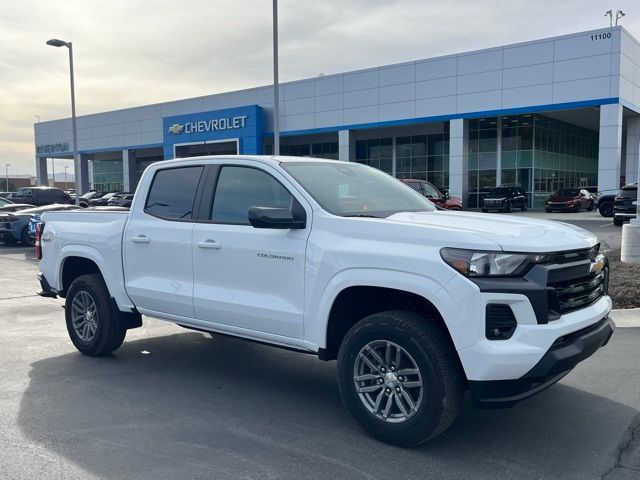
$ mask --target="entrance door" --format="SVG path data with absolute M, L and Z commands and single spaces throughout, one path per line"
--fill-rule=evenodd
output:
M 200 222 L 195 226 L 193 239 L 194 283 L 194 305 L 197 319 L 240 329 L 250 335 L 249 331 L 298 339 L 303 338 L 304 287 L 305 251 L 310 229 L 311 210 L 309 206 L 304 207 L 307 213 L 307 226 L 303 229 L 279 229 L 255 228 L 248 223 L 248 209 L 252 206 L 290 208 L 295 201 L 305 206 L 306 200 L 296 192 L 295 197 L 287 181 L 276 171 L 258 162 L 250 167 L 245 160 L 242 166 L 227 163 L 220 168 L 212 207 L 206 223 Z

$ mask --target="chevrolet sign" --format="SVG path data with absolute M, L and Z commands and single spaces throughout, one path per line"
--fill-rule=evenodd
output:
M 236 129 L 244 128 L 246 124 L 247 115 L 242 116 L 228 117 L 208 120 L 204 121 L 188 122 L 181 124 L 174 124 L 169 127 L 168 132 L 177 135 L 183 133 L 187 134 Z

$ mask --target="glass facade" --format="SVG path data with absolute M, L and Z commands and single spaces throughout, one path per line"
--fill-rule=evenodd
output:
M 468 172 L 469 208 L 477 208 L 482 197 L 492 188 L 497 186 L 498 178 L 501 185 L 520 186 L 527 192 L 530 207 L 541 207 L 548 196 L 556 190 L 562 188 L 596 186 L 597 180 L 598 132 L 573 125 L 538 114 L 526 114 L 512 116 L 494 117 L 469 120 L 469 149 Z M 500 168 L 498 176 L 498 158 L 500 158 Z
M 379 138 L 381 139 L 361 140 L 357 140 L 356 145 L 355 162 L 362 163 L 381 170 L 389 174 L 393 173 L 393 138 Z
M 535 115 L 535 124 L 534 198 L 533 207 L 541 207 L 548 196 L 558 189 L 580 187 L 597 187 L 599 133 L 540 115 Z
M 93 160 L 93 188 L 100 191 L 108 192 L 123 191 L 123 163 L 121 159 L 115 160 Z
M 280 155 L 292 156 L 309 157 L 332 159 L 338 160 L 338 142 L 322 142 L 320 143 L 285 144 L 280 144 Z M 264 151 L 265 155 L 273 155 L 273 144 L 264 144 Z
M 446 130 L 442 133 L 423 135 L 401 136 L 395 137 L 395 176 L 402 179 L 408 178 L 426 180 L 439 188 L 444 189 L 448 188 L 449 170 L 449 142 L 448 123 L 444 123 Z M 390 174 L 394 173 L 394 142 L 393 138 L 377 138 L 379 139 L 357 140 L 356 145 L 355 161 L 369 165 Z

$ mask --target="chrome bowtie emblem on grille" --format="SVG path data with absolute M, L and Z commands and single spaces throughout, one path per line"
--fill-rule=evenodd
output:
M 177 135 L 183 132 L 184 130 L 184 125 L 176 124 L 174 124 L 169 127 L 168 132 L 171 133 L 175 135 Z

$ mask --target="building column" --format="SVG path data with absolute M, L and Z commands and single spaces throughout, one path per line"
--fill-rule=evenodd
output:
M 465 205 L 468 200 L 468 141 L 469 137 L 468 128 L 468 120 L 462 119 L 454 119 L 450 121 L 449 150 L 449 192 L 451 196 L 460 197 Z
M 626 172 L 625 170 L 626 183 L 638 182 L 638 171 L 640 160 L 640 116 L 635 117 L 629 117 L 627 125 L 626 158 Z
M 136 160 L 136 150 L 122 150 L 123 166 L 123 190 L 126 192 L 134 192 L 135 190 L 138 179 L 137 177 Z
M 610 192 L 619 189 L 621 162 L 622 132 L 622 121 L 623 107 L 619 104 L 600 105 L 599 149 L 598 166 L 598 190 Z
M 342 161 L 355 161 L 355 141 L 353 132 L 349 130 L 339 130 L 338 133 L 338 159 Z
M 83 195 L 89 191 L 89 185 L 88 164 L 89 156 L 85 154 L 80 154 L 80 171 L 74 173 L 76 180 L 76 194 L 78 194 L 77 189 L 80 189 L 79 195 Z
M 89 182 L 89 186 L 90 190 L 95 188 L 94 187 L 94 161 L 89 159 L 88 164 L 88 169 L 87 167 Z
M 38 186 L 48 186 L 48 179 L 47 162 L 47 158 L 42 158 L 36 157 L 36 182 Z

